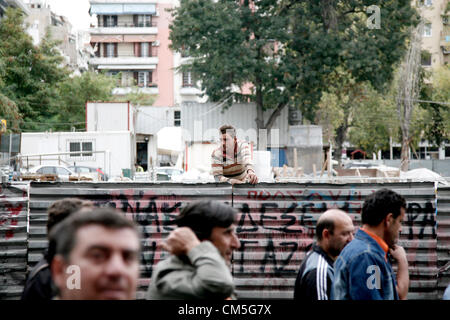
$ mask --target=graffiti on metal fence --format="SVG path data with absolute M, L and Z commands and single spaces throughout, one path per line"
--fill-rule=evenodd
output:
M 7 240 L 12 239 L 15 235 L 14 229 L 18 226 L 19 220 L 19 215 L 22 211 L 24 209 L 24 205 L 23 201 L 12 201 L 11 198 L 18 196 L 14 194 L 6 187 L 0 184 L 0 227 L 4 229 L 5 231 L 2 237 Z M 26 193 L 24 190 L 22 196 L 26 198 Z
M 240 212 L 236 231 L 241 241 L 241 247 L 235 261 L 238 265 L 238 272 L 244 272 L 248 264 L 247 260 L 252 259 L 254 263 L 258 264 L 260 273 L 272 272 L 276 275 L 283 273 L 293 273 L 298 271 L 298 261 L 295 256 L 300 254 L 304 255 L 310 248 L 314 240 L 315 232 L 315 225 L 320 214 L 329 209 L 335 208 L 343 210 L 349 213 L 356 227 L 360 225 L 360 216 L 364 200 L 361 190 L 349 189 L 337 190 L 290 190 L 286 189 L 276 190 L 248 190 L 246 195 L 234 195 L 234 205 Z M 418 240 L 423 239 L 428 228 L 432 238 L 436 238 L 435 210 L 432 201 L 428 200 L 424 203 L 414 202 L 408 202 L 404 224 L 408 227 L 407 240 Z M 416 249 L 410 248 L 409 253 L 415 254 Z M 257 256 L 256 252 L 261 252 L 262 247 L 263 256 Z M 367 195 L 376 191 L 374 190 L 366 190 Z

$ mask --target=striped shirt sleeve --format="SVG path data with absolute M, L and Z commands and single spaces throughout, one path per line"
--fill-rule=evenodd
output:
M 214 150 L 211 156 L 211 173 L 214 177 L 217 182 L 225 182 L 229 181 L 229 179 L 223 176 L 223 161 L 221 155 L 221 149 L 219 148 Z
M 238 158 L 238 162 L 239 162 L 244 166 L 246 171 L 251 168 L 254 172 L 253 163 L 251 157 L 251 153 L 249 144 L 243 141 L 238 141 L 238 155 L 237 153 Z

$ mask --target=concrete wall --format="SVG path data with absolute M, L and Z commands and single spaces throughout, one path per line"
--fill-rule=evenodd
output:
M 93 102 L 88 102 L 86 106 L 86 125 L 87 131 L 133 131 L 135 122 L 134 113 L 134 109 L 132 105 L 128 103 L 109 102 L 101 102 L 97 103 Z
M 21 197 L 6 193 L 2 213 L 6 212 L 6 224 L 0 226 L 0 258 L 3 264 L 13 263 L 14 256 L 9 253 L 13 244 L 20 246 L 22 263 L 15 275 L 15 284 L 1 279 L 13 277 L 8 273 L 0 274 L 0 299 L 17 298 L 24 279 L 23 263 L 24 241 L 28 240 L 27 260 L 29 266 L 35 265 L 47 245 L 45 224 L 47 219 L 46 209 L 55 200 L 71 196 L 92 200 L 99 206 L 112 206 L 121 210 L 138 224 L 142 234 L 141 277 L 138 298 L 142 298 L 149 284 L 154 265 L 168 255 L 158 246 L 166 237 L 173 227 L 164 225 L 165 221 L 173 220 L 185 205 L 194 200 L 211 199 L 232 204 L 238 211 L 237 234 L 241 242 L 241 249 L 233 254 L 232 270 L 239 298 L 271 299 L 292 298 L 294 282 L 299 266 L 314 240 L 315 225 L 320 214 L 328 208 L 336 207 L 347 211 L 356 225 L 360 224 L 361 207 L 365 197 L 381 187 L 388 187 L 405 196 L 408 206 L 399 243 L 405 247 L 409 263 L 410 281 L 409 299 L 439 299 L 444 286 L 448 283 L 449 271 L 443 271 L 449 263 L 448 251 L 449 245 L 449 190 L 440 188 L 436 191 L 434 183 L 356 184 L 333 185 L 329 184 L 259 184 L 255 187 L 247 185 L 232 187 L 228 184 L 185 184 L 165 183 L 158 184 L 136 183 L 33 183 L 30 187 L 28 203 Z M 19 212 L 25 220 L 29 204 L 29 218 L 21 223 L 29 222 L 29 232 L 24 234 L 24 227 L 11 234 L 13 212 Z M 11 187 L 4 185 L 2 191 Z M 6 231 L 10 237 L 5 240 Z

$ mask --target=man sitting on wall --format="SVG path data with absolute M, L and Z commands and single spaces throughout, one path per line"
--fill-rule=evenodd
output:
M 256 184 L 258 179 L 255 173 L 251 159 L 250 149 L 247 143 L 236 138 L 236 131 L 234 127 L 230 125 L 224 125 L 219 128 L 221 135 L 221 147 L 214 150 L 211 157 L 212 169 L 212 174 L 217 182 L 228 182 L 232 184 L 243 183 L 248 182 L 252 184 Z

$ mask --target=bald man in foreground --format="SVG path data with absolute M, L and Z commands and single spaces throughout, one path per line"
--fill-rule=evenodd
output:
M 306 256 L 300 267 L 295 284 L 294 295 L 295 300 L 309 301 L 324 300 L 328 300 L 330 296 L 330 292 L 334 274 L 333 264 L 342 250 L 353 238 L 354 227 L 351 217 L 345 212 L 338 209 L 331 209 L 324 212 L 317 221 L 316 232 L 317 242 L 313 244 L 312 250 Z

